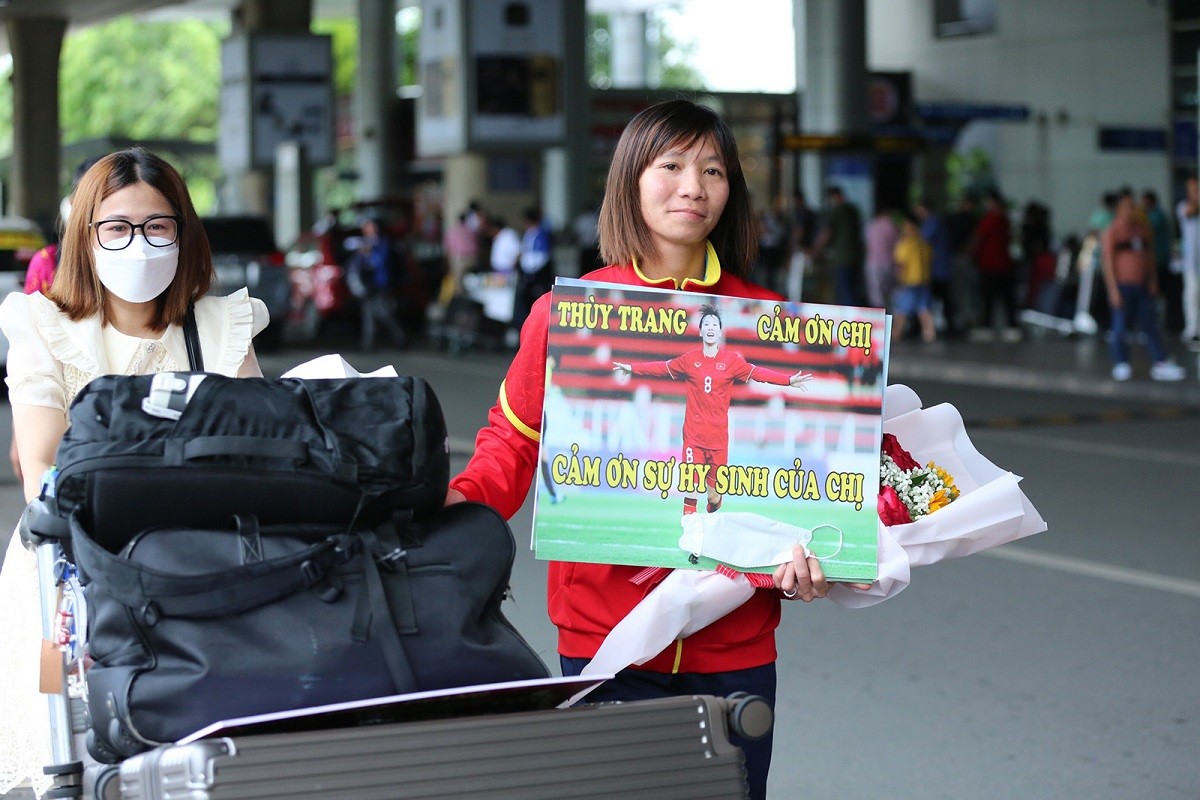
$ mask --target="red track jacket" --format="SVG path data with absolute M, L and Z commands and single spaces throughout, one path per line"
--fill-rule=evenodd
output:
M 538 448 L 545 384 L 550 298 L 548 293 L 537 301 L 522 329 L 519 349 L 500 388 L 498 400 L 489 413 L 488 424 L 477 436 L 475 453 L 463 472 L 449 484 L 468 499 L 488 504 L 510 519 L 524 503 L 538 466 Z M 629 581 L 642 567 L 582 563 L 550 562 L 548 580 L 549 616 L 559 630 L 559 654 L 579 658 L 592 658 L 609 631 L 653 589 L 653 583 L 638 585 Z M 775 590 L 758 590 L 747 603 L 706 628 L 673 645 L 640 667 L 650 671 L 711 673 L 751 668 L 773 662 L 777 656 L 773 634 L 780 620 L 780 601 Z M 703 292 L 709 294 L 772 300 L 782 299 L 779 295 L 721 270 L 716 253 L 710 246 L 703 280 L 687 279 L 678 287 L 673 279 L 649 280 L 635 266 L 610 265 L 584 275 L 583 279 L 599 282 Z

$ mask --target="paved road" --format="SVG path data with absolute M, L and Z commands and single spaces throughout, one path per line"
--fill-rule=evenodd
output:
M 1152 385 L 1109 391 L 1096 375 L 1063 381 L 1017 379 L 1033 368 L 1010 363 L 1014 373 L 987 375 L 1005 360 L 986 356 L 987 370 L 925 369 L 922 363 L 950 356 L 926 350 L 912 359 L 899 352 L 894 366 L 928 403 L 953 402 L 972 423 L 972 438 L 983 454 L 1026 478 L 1023 487 L 1050 524 L 1050 532 L 979 556 L 919 569 L 909 590 L 873 609 L 850 611 L 826 603 L 788 604 L 780 634 L 780 694 L 772 798 L 836 795 L 898 798 L 1200 798 L 1200 538 L 1195 487 L 1200 486 L 1200 424 L 1191 386 L 1169 391 Z M 440 395 L 451 430 L 456 466 L 463 464 L 504 371 L 506 356 L 470 354 L 455 358 L 428 352 L 346 354 L 363 371 L 391 362 L 402 372 L 426 375 Z M 546 660 L 554 666 L 554 633 L 545 614 L 545 567 L 522 551 L 512 575 L 515 597 L 506 612 Z M 262 359 L 269 375 L 307 357 L 292 352 Z M 0 486 L 0 513 L 12 517 L 19 507 L 14 485 Z M 511 522 L 520 544 L 529 535 L 528 507 Z M 956 382 L 934 380 L 949 373 Z

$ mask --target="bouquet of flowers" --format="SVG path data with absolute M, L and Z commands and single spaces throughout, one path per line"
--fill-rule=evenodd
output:
M 1021 478 L 987 460 L 975 448 L 955 407 L 945 404 L 923 409 L 920 398 L 905 385 L 890 385 L 885 391 L 878 523 L 878 577 L 868 590 L 837 583 L 830 589 L 829 598 L 839 605 L 859 609 L 894 597 L 910 583 L 911 568 L 974 554 L 1046 530 L 1045 522 L 1018 486 Z M 756 591 L 743 574 L 727 575 L 716 571 L 674 570 L 614 628 L 582 674 L 608 678 L 628 666 L 644 663 L 677 638 L 684 637 L 715 621 L 747 601 Z M 591 690 L 586 689 L 569 702 L 574 702 Z M 900 445 L 902 439 L 912 452 Z
M 1046 530 L 1046 523 L 1019 487 L 1020 477 L 992 463 L 976 450 L 955 407 L 944 403 L 925 409 L 916 393 L 904 385 L 889 385 L 885 391 L 879 503 L 878 576 L 870 590 L 855 590 L 841 584 L 832 588 L 828 597 L 846 607 L 865 607 L 892 597 L 909 585 L 912 568 L 963 557 Z
M 947 505 L 959 497 L 960 492 L 951 475 L 933 461 L 922 466 L 902 447 L 894 434 L 884 433 L 881 449 L 880 486 L 878 497 L 878 510 L 881 521 L 886 525 L 911 523 Z

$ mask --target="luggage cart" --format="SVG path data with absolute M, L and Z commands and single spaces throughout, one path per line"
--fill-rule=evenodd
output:
M 83 509 L 98 505 L 105 492 L 75 508 L 70 525 L 55 506 L 67 497 L 51 473 L 43 483 L 42 497 L 30 504 L 22 516 L 19 534 L 36 548 L 43 637 L 54 642 L 63 621 L 64 599 L 76 605 L 75 658 L 57 663 L 62 690 L 51 698 L 52 764 L 45 767 L 54 782 L 46 797 L 106 800 L 189 797 L 195 800 L 268 796 L 342 798 L 445 797 L 612 797 L 616 786 L 626 798 L 722 798 L 747 796 L 743 755 L 730 740 L 730 732 L 749 740 L 768 733 L 773 717 L 767 702 L 755 696 L 697 697 L 563 708 L 544 702 L 514 706 L 488 694 L 486 703 L 465 711 L 457 699 L 478 686 L 437 690 L 453 700 L 435 713 L 402 718 L 374 712 L 374 700 L 350 702 L 372 710 L 339 721 L 291 708 L 272 713 L 292 720 L 290 727 L 266 729 L 259 725 L 217 723 L 175 742 L 134 754 L 127 750 L 101 765 L 86 754 L 89 749 L 102 758 L 113 750 L 83 746 L 86 739 L 117 741 L 117 734 L 99 732 L 87 707 L 86 628 L 82 593 L 74 590 L 70 556 L 84 553 L 85 540 L 71 537 Z M 95 720 L 111 717 L 111 727 L 122 723 L 107 707 L 96 712 Z M 417 771 L 425 776 L 423 794 L 409 788 Z M 128 454 L 121 456 L 121 474 L 130 467 Z M 123 525 L 145 529 L 122 514 Z M 297 725 L 296 717 L 318 722 Z M 112 381 L 145 381 L 143 376 Z

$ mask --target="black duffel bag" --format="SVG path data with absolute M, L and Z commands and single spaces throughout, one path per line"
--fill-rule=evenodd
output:
M 335 530 L 329 525 L 259 526 L 252 517 L 239 517 L 225 529 L 165 528 L 147 530 L 131 540 L 120 554 L 112 554 L 92 540 L 76 514 L 70 524 L 90 614 L 89 649 L 94 661 L 86 677 L 92 724 L 89 748 L 96 759 L 110 764 L 225 719 L 425 690 L 549 677 L 548 669 L 501 612 L 516 548 L 505 520 L 487 506 L 465 502 L 415 521 L 401 511 L 373 527 Z
M 363 504 L 384 497 L 393 507 L 409 509 L 418 517 L 442 507 L 449 478 L 449 459 L 445 421 L 435 394 L 424 380 L 414 377 L 311 380 L 238 378 L 192 373 L 164 373 L 159 375 L 98 377 L 82 390 L 70 408 L 70 424 L 56 454 L 55 515 L 64 522 L 77 512 L 88 535 L 115 553 L 136 533 L 156 527 L 219 528 L 235 514 L 255 516 L 262 525 L 324 523 L 347 525 Z

